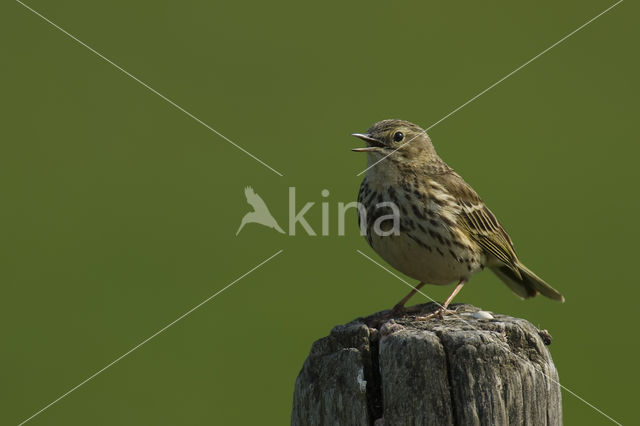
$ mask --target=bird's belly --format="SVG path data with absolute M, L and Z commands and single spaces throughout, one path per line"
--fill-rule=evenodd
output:
M 386 236 L 372 235 L 370 241 L 372 248 L 386 261 L 396 269 L 410 277 L 429 284 L 444 285 L 463 279 L 467 279 L 476 272 L 482 268 L 486 260 L 483 254 L 448 244 L 442 244 L 435 239 L 421 238 L 405 233 L 398 235 L 392 235 Z

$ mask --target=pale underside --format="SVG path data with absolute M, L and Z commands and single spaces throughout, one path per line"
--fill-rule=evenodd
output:
M 372 217 L 367 218 L 369 225 L 367 239 L 372 248 L 387 262 L 396 269 L 410 277 L 428 284 L 445 285 L 467 279 L 486 266 L 492 266 L 500 262 L 492 254 L 487 254 L 485 250 L 476 240 L 469 237 L 461 223 L 461 212 L 473 211 L 475 206 L 463 206 L 439 184 L 431 180 L 412 181 L 399 177 L 394 168 L 388 169 L 380 166 L 369 171 L 362 184 L 368 191 L 362 189 L 358 199 L 367 207 L 368 214 L 375 212 L 374 205 L 380 202 L 393 202 L 401 208 L 400 215 L 401 220 L 400 235 L 379 236 L 371 227 Z
M 396 269 L 410 277 L 428 284 L 445 285 L 467 279 L 480 270 L 486 263 L 486 256 L 482 253 L 474 253 L 454 247 L 439 244 L 439 242 L 425 238 L 426 244 L 430 244 L 431 250 L 427 249 L 404 232 L 397 236 L 388 236 L 384 237 L 373 235 L 371 239 L 371 246 L 383 259 Z

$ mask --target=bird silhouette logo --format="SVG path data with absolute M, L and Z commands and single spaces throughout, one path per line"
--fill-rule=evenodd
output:
M 248 204 L 255 210 L 246 214 L 245 214 L 237 231 L 236 236 L 240 233 L 241 229 L 248 223 L 257 223 L 274 229 L 281 233 L 285 233 L 270 212 L 267 206 L 261 197 L 256 193 L 254 191 L 252 187 L 249 186 L 245 188 L 245 194 Z

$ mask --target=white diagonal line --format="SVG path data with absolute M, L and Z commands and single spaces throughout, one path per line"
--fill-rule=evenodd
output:
M 434 123 L 425 129 L 426 132 L 472 102 L 522 69 L 579 31 L 624 1 L 625 0 L 620 0 L 586 22 L 545 49 L 503 77 L 461 105 L 456 108 Z M 417 135 L 400 146 L 356 175 L 359 176 L 375 166 L 414 140 L 419 135 Z
M 135 81 L 173 106 L 232 145 L 275 173 L 282 177 L 284 175 L 247 150 L 212 127 L 176 103 L 147 84 L 88 45 L 41 14 L 20 0 L 15 0 L 20 4 L 33 13 L 81 45 L 86 48 Z
M 623 425 L 574 392 L 551 377 L 550 377 L 541 369 L 535 364 L 533 364 L 533 368 L 545 376 L 545 377 L 559 386 L 564 390 L 584 403 L 605 417 L 612 422 L 620 426 Z M 442 305 L 426 294 L 412 285 L 389 269 L 361 251 L 356 249 L 357 252 L 402 282 L 430 300 L 442 308 Z M 483 331 L 465 320 L 460 314 L 453 313 L 458 317 L 466 324 L 478 331 Z M 514 352 L 514 355 L 518 357 L 527 363 L 529 362 L 518 354 Z
M 94 373 L 78 384 L 21 422 L 18 426 L 25 424 L 88 382 L 151 340 L 208 302 L 248 275 L 268 262 L 284 251 L 281 249 L 227 285 L 223 288 L 196 305 L 180 316 L 166 325 L 120 356 L 99 370 Z

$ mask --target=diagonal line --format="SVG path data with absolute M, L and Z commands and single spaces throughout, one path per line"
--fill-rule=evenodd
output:
M 21 422 L 18 426 L 25 424 L 79 388 L 112 366 L 117 363 L 148 342 L 171 327 L 214 298 L 245 277 L 271 260 L 284 251 L 281 249 L 227 285 L 223 288 L 196 305 L 186 312 L 151 335 L 135 346 L 78 384 Z
M 584 403 L 605 417 L 612 422 L 620 426 L 623 425 L 596 407 L 592 404 L 551 377 L 550 377 L 541 369 L 534 364 L 533 363 L 533 368 L 545 376 L 545 377 L 559 386 L 564 390 Z M 389 269 L 361 251 L 356 249 L 357 252 L 402 282 L 430 300 L 442 308 L 442 305 L 426 294 L 412 285 Z M 478 331 L 483 331 L 465 320 L 462 316 L 457 313 L 453 314 L 458 316 L 463 322 Z M 526 360 L 518 354 L 514 353 L 519 358 L 526 362 Z
M 615 3 L 574 30 L 533 57 L 476 95 L 447 114 L 443 117 L 425 129 L 425 131 L 428 131 L 475 100 L 519 71 L 573 35 L 624 1 L 625 0 L 620 0 Z M 408 141 L 404 143 L 397 148 L 356 175 L 358 177 L 381 162 L 418 137 L 420 135 L 416 135 Z
M 409 283 L 401 277 L 372 258 L 363 252 L 358 249 L 356 249 L 357 252 L 393 276 L 405 284 L 418 292 L 427 298 L 441 308 L 444 307 L 438 302 Z
M 135 81 L 173 106 L 232 145 L 249 156 L 281 177 L 284 175 L 224 135 L 191 113 L 138 78 L 100 53 L 38 12 L 19 0 L 15 0 L 20 4 L 33 13 L 81 45 L 86 48 Z

